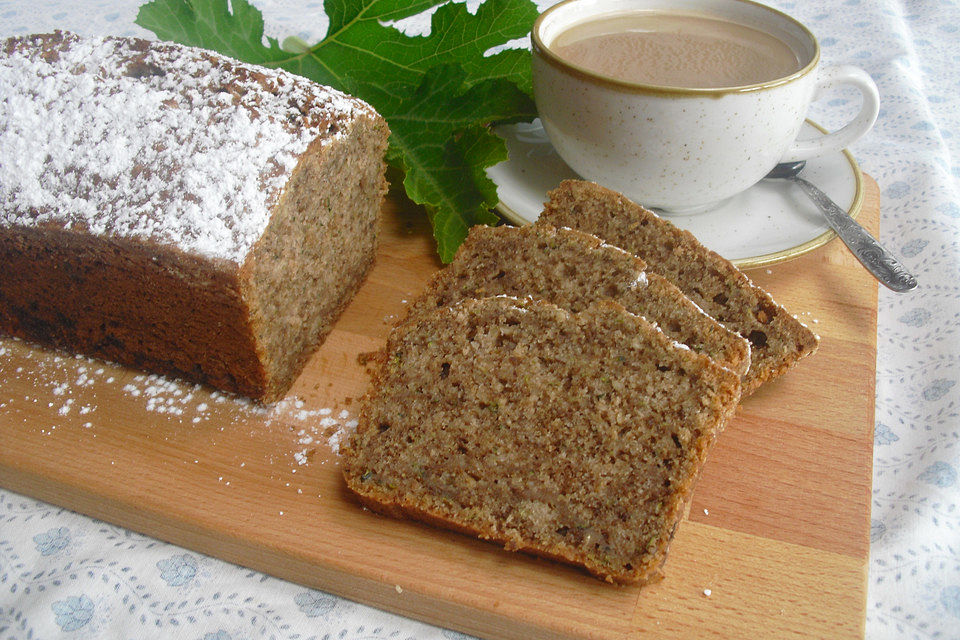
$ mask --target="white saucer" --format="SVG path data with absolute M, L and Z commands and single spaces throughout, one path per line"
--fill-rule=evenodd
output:
M 808 252 L 825 244 L 836 236 L 813 203 L 794 185 L 785 181 L 763 181 L 727 201 L 714 210 L 690 215 L 670 215 L 658 212 L 677 226 L 690 231 L 705 245 L 742 268 L 760 267 L 784 261 Z M 497 209 L 507 220 L 520 225 L 532 223 L 538 218 L 548 191 L 554 188 L 564 179 L 579 177 L 555 152 L 538 120 L 531 123 L 501 126 L 495 130 L 507 143 L 510 159 L 488 169 L 487 174 L 497 184 L 499 201 Z M 803 176 L 822 189 L 842 208 L 855 217 L 859 214 L 862 202 L 862 173 L 849 151 L 828 154 L 808 161 Z M 824 129 L 807 120 L 800 137 L 822 136 Z

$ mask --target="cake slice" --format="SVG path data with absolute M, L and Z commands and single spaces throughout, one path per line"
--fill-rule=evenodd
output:
M 453 304 L 463 299 L 503 295 L 539 298 L 576 312 L 599 300 L 607 298 L 617 301 L 629 311 L 657 324 L 668 336 L 716 360 L 722 365 L 742 375 L 748 369 L 750 359 L 749 342 L 725 328 L 699 309 L 675 286 L 659 275 L 644 272 L 644 263 L 636 257 L 593 236 L 569 229 L 558 229 L 545 225 L 491 227 L 479 225 L 473 227 L 451 263 L 436 274 L 423 293 L 410 307 L 407 318 L 414 319 L 423 312 Z
M 132 38 L 86 38 L 61 32 L 12 38 L 0 43 L 0 232 L 0 333 L 214 386 L 266 402 L 282 397 L 362 282 L 376 254 L 379 208 L 386 190 L 384 155 L 389 132 L 385 121 L 365 102 L 284 71 L 255 67 L 202 49 Z
M 502 544 L 509 550 L 521 550 L 579 565 L 604 580 L 621 583 L 646 583 L 659 577 L 667 551 L 708 449 L 739 400 L 739 376 L 708 358 L 676 343 L 643 319 L 606 300 L 575 314 L 546 302 L 503 297 L 466 300 L 425 314 L 393 330 L 362 406 L 358 426 L 342 452 L 342 470 L 348 487 L 371 509 L 399 517 L 412 517 Z
M 568 226 L 595 235 L 636 255 L 646 262 L 648 271 L 662 275 L 678 287 L 703 310 L 725 326 L 748 340 L 751 346 L 751 365 L 742 380 L 743 395 L 750 394 L 766 381 L 781 375 L 803 358 L 817 350 L 819 338 L 751 281 L 729 261 L 705 247 L 692 235 L 615 192 L 591 182 L 568 180 L 551 192 L 537 224 Z

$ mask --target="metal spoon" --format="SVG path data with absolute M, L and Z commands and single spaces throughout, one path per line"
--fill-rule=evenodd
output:
M 907 292 L 917 287 L 917 281 L 894 256 L 821 190 L 799 175 L 805 166 L 806 161 L 795 161 L 778 164 L 764 178 L 789 180 L 800 186 L 823 213 L 829 225 L 843 241 L 854 255 L 882 284 L 896 292 Z

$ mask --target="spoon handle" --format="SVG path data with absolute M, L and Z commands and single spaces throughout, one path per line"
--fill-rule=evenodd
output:
M 842 209 L 820 189 L 805 179 L 795 175 L 793 179 L 823 212 L 829 224 L 859 261 L 885 286 L 896 292 L 904 292 L 914 289 L 917 285 L 917 280 L 901 263 L 846 212 Z

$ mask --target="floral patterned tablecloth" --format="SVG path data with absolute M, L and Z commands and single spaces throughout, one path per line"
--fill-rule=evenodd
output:
M 922 284 L 908 296 L 880 290 L 874 477 L 866 634 L 868 638 L 960 638 L 960 417 L 960 335 L 960 7 L 955 0 L 822 0 L 815 2 L 767 0 L 806 23 L 820 37 L 825 63 L 851 63 L 867 69 L 880 87 L 882 110 L 874 130 L 852 148 L 864 170 L 880 183 L 882 195 L 881 240 L 901 256 Z M 205 640 L 344 638 L 462 638 L 462 633 L 439 629 L 263 575 L 0 489 L 0 638 L 177 638 Z M 0 37 L 65 28 L 87 35 L 150 35 L 133 24 L 139 0 L 0 0 Z M 322 38 L 326 25 L 321 0 L 253 0 L 264 15 L 270 35 L 296 35 L 309 42 Z M 812 118 L 830 128 L 856 111 L 856 101 L 841 94 L 815 106 Z M 412 34 L 429 28 L 427 19 L 412 19 L 397 26 Z

